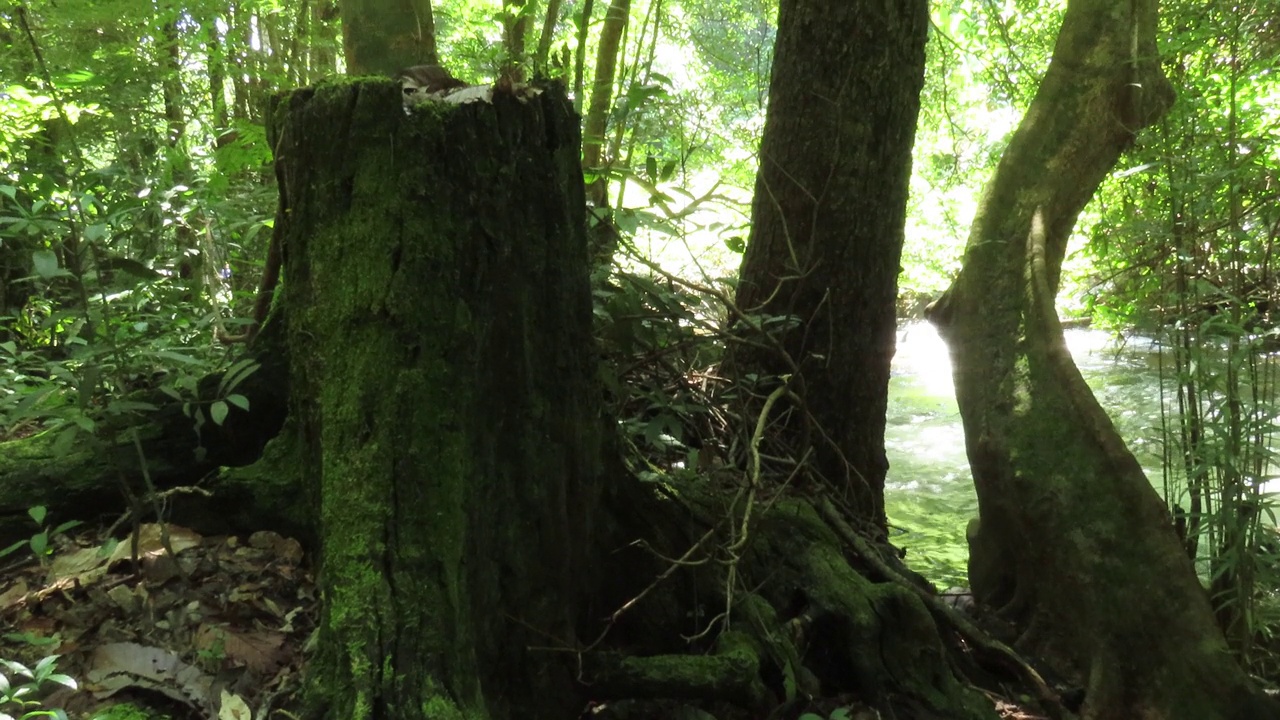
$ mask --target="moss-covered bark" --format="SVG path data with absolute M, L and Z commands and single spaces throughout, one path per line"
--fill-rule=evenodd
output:
M 806 711 L 825 717 L 841 706 L 848 713 L 931 720 L 990 720 L 996 716 L 991 702 L 957 678 L 940 631 L 923 599 L 931 592 L 893 573 L 860 564 L 873 549 L 863 542 L 857 549 L 805 500 L 787 498 L 760 510 L 739 556 L 725 550 L 728 537 L 682 535 L 678 529 L 713 525 L 724 511 L 721 498 L 711 488 L 681 485 L 674 488 L 678 500 L 655 504 L 631 493 L 631 517 L 653 518 L 643 535 L 645 548 L 619 548 L 616 569 L 626 568 L 635 587 L 626 597 L 636 605 L 619 614 L 602 651 L 583 654 L 581 671 L 589 698 L 626 709 L 608 718 L 663 718 L 676 716 L 680 708 L 660 701 L 680 698 L 723 719 L 799 716 Z M 660 557 L 682 554 L 684 563 L 675 570 Z M 647 588 L 665 570 L 667 578 Z M 728 561 L 735 567 L 732 575 L 724 571 Z
M 1166 510 L 1069 359 L 1052 304 L 1068 236 L 1082 208 L 1137 131 L 1166 110 L 1173 96 L 1159 69 L 1155 45 L 1156 1 L 1075 0 L 1069 5 L 1049 71 L 985 193 L 970 236 L 962 273 L 931 315 L 951 347 L 968 452 L 980 501 L 981 523 L 971 538 L 975 591 L 1021 624 L 1021 646 L 1045 654 L 1087 687 L 1085 718 L 1183 718 L 1274 717 L 1276 710 L 1256 699 L 1214 624 L 1205 595 L 1174 534 Z
M 939 630 L 917 591 L 897 578 L 881 577 L 872 567 L 855 568 L 848 559 L 858 554 L 837 536 L 806 501 L 782 502 L 756 529 L 757 540 L 745 566 L 749 573 L 766 573 L 770 581 L 759 586 L 759 595 L 782 613 L 781 624 L 789 630 L 803 664 L 826 692 L 851 693 L 888 716 L 905 717 L 987 718 L 995 715 L 989 701 L 955 679 Z
M 327 602 L 312 687 L 332 718 L 568 717 L 573 696 L 563 655 L 530 650 L 535 646 L 573 647 L 577 599 L 590 583 L 583 560 L 593 512 L 602 427 L 596 403 L 577 118 L 560 92 L 457 106 L 428 103 L 406 114 L 392 82 L 332 85 L 294 93 L 273 107 L 272 128 L 288 209 L 282 301 L 289 317 L 296 428 L 322 539 L 322 582 Z

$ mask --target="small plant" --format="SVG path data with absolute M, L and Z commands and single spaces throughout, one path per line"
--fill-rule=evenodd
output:
M 197 650 L 197 657 L 201 664 L 207 668 L 214 670 L 221 668 L 222 664 L 226 659 L 225 636 L 220 633 L 208 647 Z
M 42 685 L 49 681 L 73 689 L 77 688 L 76 680 L 67 675 L 56 672 L 57 654 L 42 658 L 33 669 L 13 660 L 0 660 L 0 667 L 4 668 L 0 675 L 0 720 L 27 720 L 31 718 L 56 718 L 66 720 L 68 715 L 61 709 L 45 709 L 36 697 Z
M 28 514 L 40 530 L 28 539 L 19 541 L 5 548 L 0 550 L 0 558 L 6 557 L 24 546 L 29 546 L 34 555 L 42 560 L 52 552 L 50 545 L 52 538 L 80 525 L 81 521 L 76 520 L 64 522 L 51 529 L 44 524 L 47 514 L 47 508 L 43 506 L 34 506 L 28 510 Z

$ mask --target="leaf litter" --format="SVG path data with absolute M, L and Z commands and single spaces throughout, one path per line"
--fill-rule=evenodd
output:
M 246 720 L 268 717 L 274 710 L 299 707 L 304 645 L 316 626 L 318 595 L 299 541 L 266 530 L 247 537 L 205 536 L 178 525 L 144 524 L 137 529 L 137 565 L 133 562 L 135 537 L 104 544 L 85 533 L 68 542 L 43 563 L 31 562 L 0 572 L 0 657 L 32 666 L 42 658 L 58 654 L 57 670 L 78 680 L 78 689 L 60 687 L 41 699 L 44 708 L 62 708 L 72 717 L 87 717 L 111 705 L 127 702 L 163 711 L 171 717 Z M 165 548 L 165 532 L 173 557 Z

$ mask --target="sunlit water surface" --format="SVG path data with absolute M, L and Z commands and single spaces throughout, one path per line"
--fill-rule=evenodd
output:
M 965 585 L 966 543 L 964 533 L 968 521 L 977 515 L 977 503 L 965 451 L 963 431 L 954 396 L 950 359 L 946 345 L 928 323 L 911 323 L 900 329 L 890 384 L 885 446 L 891 463 L 884 493 L 895 544 L 907 549 L 907 561 L 912 567 L 940 585 Z M 1103 331 L 1077 329 L 1066 331 L 1066 340 L 1078 367 L 1132 449 L 1154 479 L 1159 477 L 1160 460 L 1151 438 L 1158 437 L 1161 404 L 1157 353 L 1150 342 L 1136 337 L 1119 342 Z

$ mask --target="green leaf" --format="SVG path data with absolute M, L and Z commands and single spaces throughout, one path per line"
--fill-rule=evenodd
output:
M 84 237 L 91 242 L 98 243 L 107 237 L 109 233 L 107 225 L 103 223 L 93 223 L 88 225 L 84 229 Z
M 52 534 L 56 535 L 64 533 L 69 530 L 79 526 L 83 524 L 83 522 L 78 520 L 71 520 L 59 524 L 53 529 Z
M 92 364 L 88 364 L 83 368 L 81 380 L 77 385 L 79 393 L 79 406 L 82 411 L 86 411 L 100 380 L 100 370 L 99 366 Z
M 110 538 L 102 544 L 96 552 L 99 557 L 109 557 L 114 553 L 119 544 L 119 540 L 114 538 Z
M 250 402 L 248 398 L 239 394 L 231 394 L 226 397 L 227 402 L 245 411 L 249 411 L 250 407 Z
M 172 351 L 160 350 L 148 354 L 153 357 L 167 359 L 186 364 L 197 365 L 202 365 L 201 361 L 184 354 Z
M 144 280 L 155 280 L 162 277 L 161 273 L 136 260 L 124 257 L 112 257 L 102 261 L 102 268 L 116 270 L 136 278 Z
M 79 432 L 79 428 L 73 424 L 68 424 L 60 433 L 53 443 L 52 448 L 55 455 L 64 455 L 69 453 L 74 443 Z
M 16 643 L 22 643 L 34 647 L 53 645 L 60 643 L 61 641 L 58 636 L 43 637 L 35 635 L 28 631 L 20 633 L 6 633 L 2 636 L 5 640 Z
M 32 253 L 33 268 L 38 275 L 47 280 L 64 273 L 59 267 L 58 260 L 56 254 L 50 250 L 38 250 Z
M 215 401 L 210 407 L 210 417 L 216 425 L 221 426 L 225 420 L 229 412 L 228 404 L 223 401 Z
M 65 674 L 58 673 L 54 673 L 47 676 L 46 680 L 63 686 L 73 690 L 77 689 L 78 685 L 75 679 Z
M 108 405 L 108 411 L 116 415 L 132 412 L 139 412 L 143 413 L 156 411 L 157 407 L 153 404 L 135 401 L 122 401 L 111 401 Z
M 1159 167 L 1160 163 L 1154 162 L 1143 164 L 1117 172 L 1115 175 L 1115 179 L 1119 179 L 1150 170 Z
M 220 392 L 229 392 L 235 388 L 249 376 L 260 368 L 260 364 L 250 359 L 244 359 L 234 364 L 225 372 L 219 385 Z
M 57 660 L 60 656 L 56 654 L 45 657 L 38 661 L 34 669 L 34 679 L 39 680 L 46 679 L 52 672 Z
M 54 384 L 48 384 L 23 397 L 15 409 L 15 414 L 22 417 L 32 414 L 32 408 L 40 402 L 46 396 L 58 389 Z
M 28 515 L 34 520 L 37 525 L 43 526 L 47 513 L 47 507 L 40 505 L 29 508 Z
M 3 549 L 0 549 L 0 558 L 6 557 L 27 544 L 27 540 L 21 540 Z

